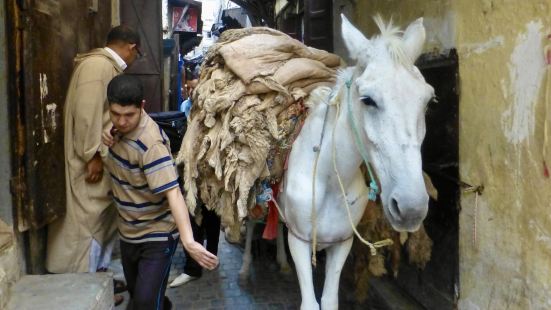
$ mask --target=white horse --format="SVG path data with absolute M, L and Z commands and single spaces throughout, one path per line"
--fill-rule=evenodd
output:
M 374 169 L 381 186 L 380 196 L 386 217 L 396 231 L 415 231 L 419 228 L 427 213 L 429 199 L 423 179 L 420 148 L 425 135 L 425 107 L 434 94 L 433 88 L 427 84 L 414 63 L 420 54 L 425 40 L 425 32 L 421 18 L 415 21 L 402 33 L 391 24 L 385 25 L 379 18 L 375 19 L 381 31 L 381 35 L 369 40 L 342 15 L 342 36 L 351 57 L 357 64 L 342 71 L 333 89 L 319 89 L 311 95 L 311 99 L 319 99 L 312 106 L 302 129 L 292 147 L 282 193 L 279 200 L 289 232 L 288 239 L 300 286 L 302 300 L 301 309 L 320 309 L 315 297 L 312 280 L 311 247 L 314 239 L 318 250 L 326 249 L 326 263 L 325 280 L 321 304 L 323 310 L 338 309 L 338 289 L 341 270 L 352 245 L 353 227 L 360 221 L 368 201 L 369 189 L 360 170 L 360 166 L 365 158 Z

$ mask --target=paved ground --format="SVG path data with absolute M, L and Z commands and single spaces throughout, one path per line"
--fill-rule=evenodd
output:
M 221 235 L 219 249 L 220 266 L 217 270 L 204 272 L 201 278 L 176 288 L 167 288 L 167 295 L 173 303 L 176 309 L 296 309 L 300 308 L 300 290 L 294 269 L 289 275 L 280 274 L 274 262 L 275 258 L 274 247 L 264 242 L 256 242 L 253 247 L 253 254 L 256 254 L 248 281 L 240 281 L 238 273 L 242 262 L 242 250 L 237 246 L 228 244 Z M 174 257 L 170 280 L 174 279 L 183 270 L 184 256 L 180 245 Z M 115 260 L 112 268 L 116 278 L 122 278 L 122 269 L 119 261 Z M 125 303 L 115 308 L 119 310 L 125 309 L 128 297 L 125 292 Z

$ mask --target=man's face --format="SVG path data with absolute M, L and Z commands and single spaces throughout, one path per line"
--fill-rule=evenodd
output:
M 129 67 L 134 61 L 142 56 L 139 46 L 135 44 L 127 43 L 124 47 L 124 54 L 122 58 Z
M 114 126 L 120 134 L 127 134 L 134 130 L 138 125 L 140 121 L 142 108 L 140 107 L 136 107 L 135 105 L 123 106 L 113 102 L 110 106 L 110 117 L 112 122 Z

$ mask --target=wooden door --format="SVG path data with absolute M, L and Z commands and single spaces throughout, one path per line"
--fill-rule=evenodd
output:
M 302 42 L 303 40 L 303 17 L 304 13 L 303 9 L 303 5 L 301 1 L 297 1 L 288 5 L 282 10 L 278 16 L 276 21 L 277 29 Z
M 141 58 L 134 62 L 124 73 L 136 75 L 144 82 L 144 93 L 146 101 L 145 109 L 149 112 L 161 112 L 163 99 L 162 89 L 162 75 L 163 69 L 162 56 L 162 1 L 146 0 L 120 0 L 120 6 L 121 24 L 129 25 L 139 32 L 141 39 L 141 49 L 144 54 Z
M 111 0 L 99 0 L 96 7 L 91 10 L 88 1 L 63 0 L 53 1 L 6 0 L 8 27 L 8 56 L 10 112 L 13 158 L 13 174 L 10 182 L 15 204 L 17 229 L 22 232 L 29 231 L 26 237 L 27 271 L 31 273 L 43 273 L 43 259 L 45 252 L 45 226 L 65 214 L 64 142 L 63 111 L 66 92 L 73 66 L 73 60 L 76 54 L 104 45 L 105 37 L 110 28 L 111 8 Z
M 332 8 L 332 0 L 304 0 L 304 42 L 306 45 L 332 52 L 333 50 L 333 31 Z

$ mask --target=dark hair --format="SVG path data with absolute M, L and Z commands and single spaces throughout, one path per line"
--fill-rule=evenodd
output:
M 110 30 L 107 36 L 106 45 L 114 44 L 115 43 L 120 42 L 132 44 L 137 44 L 135 45 L 140 46 L 140 35 L 132 28 L 126 25 L 120 25 L 115 27 Z
M 143 98 L 143 85 L 140 79 L 135 76 L 126 74 L 122 74 L 117 76 L 111 80 L 107 87 L 107 95 L 109 104 L 118 104 L 122 106 L 128 106 L 133 105 L 140 108 Z

